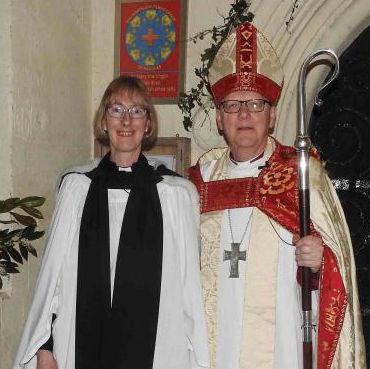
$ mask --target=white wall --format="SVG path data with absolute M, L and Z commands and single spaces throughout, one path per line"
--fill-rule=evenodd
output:
M 92 0 L 92 17 L 91 40 L 92 62 L 92 71 L 91 75 L 92 91 L 92 97 L 91 114 L 93 115 L 99 104 L 103 93 L 105 89 L 114 76 L 114 56 L 115 10 L 115 0 Z
M 11 119 L 11 101 L 12 97 L 11 88 L 11 38 L 10 34 L 11 30 L 11 13 L 10 0 L 5 0 L 0 2 L 0 49 L 1 51 L 0 66 L 0 133 L 0 198 L 6 195 L 11 187 L 11 166 L 10 162 L 11 156 L 11 134 L 12 130 Z
M 53 205 L 54 185 L 57 175 L 63 168 L 90 160 L 92 150 L 91 123 L 91 4 L 89 0 L 60 1 L 56 0 L 43 1 L 39 0 L 14 1 L 0 0 L 0 46 L 1 50 L 0 67 L 0 131 L 0 165 L 1 197 L 37 195 L 47 197 L 47 203 L 42 209 L 47 218 L 42 226 L 46 226 Z M 42 254 L 43 242 L 37 242 L 39 258 L 33 258 L 21 268 L 21 273 L 13 278 L 12 297 L 0 302 L 0 369 L 10 368 L 29 303 Z

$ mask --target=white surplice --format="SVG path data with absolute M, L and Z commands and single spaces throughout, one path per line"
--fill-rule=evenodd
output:
M 248 282 L 245 277 L 248 266 L 248 256 L 250 236 L 251 218 L 254 208 L 239 208 L 223 211 L 221 225 L 219 260 L 217 312 L 218 319 L 217 324 L 217 342 L 216 365 L 217 369 L 238 369 L 240 361 L 242 336 L 243 314 L 245 287 Z M 280 240 L 278 246 L 278 272 L 277 287 L 275 344 L 273 369 L 302 369 L 302 328 L 300 286 L 297 282 L 297 267 L 295 259 L 295 247 L 291 245 L 292 241 L 292 234 L 271 219 L 271 232 L 277 232 Z M 247 177 L 257 177 L 268 158 L 263 157 L 244 162 L 235 162 L 229 159 L 226 178 L 231 179 Z M 240 251 L 246 251 L 246 261 L 241 260 L 238 262 L 239 278 L 230 278 L 230 260 L 224 260 L 224 251 L 231 251 L 232 238 L 238 244 L 241 240 Z M 208 181 L 217 160 L 206 162 L 201 168 L 202 179 Z M 317 308 L 317 292 L 313 292 L 313 320 L 315 323 Z M 313 345 L 315 348 L 315 337 L 313 337 Z M 247 231 L 243 238 L 246 227 Z
M 200 369 L 209 367 L 206 327 L 202 302 L 199 267 L 199 226 L 198 197 L 195 187 L 188 181 L 182 178 L 170 176 L 163 176 L 164 180 L 157 184 L 163 218 L 163 254 L 162 277 L 157 334 L 153 368 L 159 369 Z M 25 368 L 32 369 L 36 368 L 36 353 L 39 348 L 50 337 L 52 314 L 58 315 L 53 326 L 54 352 L 58 365 L 58 369 L 73 369 L 75 361 L 75 314 L 79 230 L 84 204 L 91 180 L 83 174 L 68 174 L 63 181 L 57 199 L 56 206 L 49 230 L 47 243 L 40 272 L 36 286 L 33 301 L 13 367 L 15 369 Z M 117 189 L 108 191 L 109 205 L 111 271 L 111 280 L 114 281 L 115 266 L 122 221 L 129 193 Z

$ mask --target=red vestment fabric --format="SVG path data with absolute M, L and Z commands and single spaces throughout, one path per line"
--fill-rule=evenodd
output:
M 195 166 L 189 169 L 189 178 L 197 187 L 200 197 L 200 211 L 203 213 L 220 210 L 244 207 L 256 207 L 278 223 L 292 233 L 299 234 L 299 211 L 297 158 L 295 149 L 275 142 L 277 147 L 257 177 L 252 177 L 204 182 L 201 176 L 199 163 Z M 342 326 L 347 303 L 346 293 L 338 265 L 334 254 L 329 247 L 325 244 L 322 266 L 320 276 L 318 335 L 317 369 L 330 369 Z M 310 230 L 312 235 L 320 236 L 311 222 Z

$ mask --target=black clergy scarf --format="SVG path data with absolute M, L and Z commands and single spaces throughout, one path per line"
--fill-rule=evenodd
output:
M 78 262 L 76 316 L 75 369 L 151 369 L 153 364 L 158 318 L 162 270 L 163 236 L 162 211 L 156 184 L 162 180 L 161 174 L 176 174 L 162 167 L 156 171 L 148 163 L 145 157 L 141 154 L 137 163 L 133 164 L 131 172 L 119 171 L 107 154 L 102 160 L 97 168 L 86 174 L 91 180 L 83 211 L 80 230 Z M 131 189 L 126 207 L 121 230 L 116 265 L 113 298 L 111 304 L 108 189 Z

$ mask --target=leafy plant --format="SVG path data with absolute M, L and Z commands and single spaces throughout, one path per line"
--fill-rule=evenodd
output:
M 192 111 L 196 106 L 204 108 L 207 115 L 208 114 L 210 107 L 205 105 L 208 95 L 209 97 L 208 84 L 208 71 L 220 47 L 223 42 L 234 28 L 246 22 L 250 22 L 254 19 L 254 14 L 248 11 L 251 2 L 244 0 L 235 0 L 233 4 L 231 4 L 231 8 L 227 17 L 223 17 L 223 24 L 200 32 L 189 39 L 191 42 L 195 43 L 199 40 L 203 40 L 206 36 L 210 35 L 212 40 L 210 47 L 206 48 L 201 55 L 201 66 L 194 69 L 194 73 L 199 80 L 195 87 L 193 87 L 186 93 L 180 93 L 178 105 L 183 114 L 183 125 L 186 130 L 190 131 L 192 124 Z
M 23 264 L 23 260 L 28 260 L 29 253 L 37 258 L 37 252 L 30 242 L 38 239 L 44 235 L 44 231 L 36 230 L 37 226 L 37 219 L 43 219 L 42 213 L 37 208 L 44 204 L 46 198 L 34 196 L 22 198 L 15 197 L 0 201 L 0 214 L 9 214 L 10 218 L 4 220 L 0 219 L 0 224 L 5 225 L 5 229 L 0 229 L 0 289 L 3 285 L 2 278 L 13 273 L 19 273 L 18 264 Z M 8 224 L 11 227 L 7 228 Z

